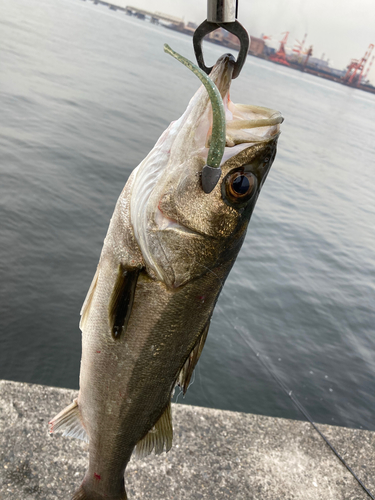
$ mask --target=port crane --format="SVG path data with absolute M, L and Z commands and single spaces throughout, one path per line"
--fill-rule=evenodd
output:
M 365 66 L 367 61 L 371 54 L 374 48 L 374 44 L 370 44 L 365 54 L 361 60 L 352 59 L 350 63 L 347 68 L 347 72 L 343 78 L 343 82 L 351 86 L 359 86 L 361 82 Z
M 363 80 L 366 80 L 372 65 L 375 58 L 375 55 L 373 56 L 372 57 L 365 73 L 363 76 Z
M 288 66 L 290 65 L 286 58 L 286 54 L 285 47 L 289 34 L 289 32 L 285 32 L 283 38 L 280 42 L 280 46 L 277 52 L 269 57 L 272 61 Z
M 306 55 L 305 60 L 303 64 L 303 71 L 305 71 L 305 69 L 308 63 L 310 56 L 312 56 L 313 52 L 313 47 L 312 44 L 306 52 Z
M 295 44 L 292 50 L 294 52 L 298 54 L 304 53 L 303 52 L 303 48 L 306 41 L 307 35 L 307 33 L 306 33 L 303 38 L 302 42 L 300 42 L 297 40 L 295 40 Z

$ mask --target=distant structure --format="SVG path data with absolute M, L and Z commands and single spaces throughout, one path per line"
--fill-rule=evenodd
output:
M 295 40 L 295 44 L 292 50 L 295 54 L 300 55 L 303 53 L 303 48 L 306 41 L 307 36 L 307 32 L 304 36 L 302 43 L 297 40 Z
M 372 65 L 375 58 L 375 54 L 370 61 L 369 66 L 368 64 L 367 69 L 364 75 L 363 76 L 362 80 L 361 84 L 362 83 L 367 80 L 367 77 L 371 68 Z
M 313 52 L 313 46 L 311 45 L 308 50 L 306 54 L 305 60 L 303 64 L 303 71 L 305 71 L 309 60 L 310 56 L 312 56 Z
M 183 19 L 173 16 L 159 12 L 155 12 L 154 16 L 156 16 L 163 20 L 173 22 L 177 24 L 179 24 L 183 23 Z
M 289 32 L 286 32 L 283 38 L 280 43 L 280 46 L 277 52 L 269 57 L 270 60 L 279 64 L 285 65 L 286 66 L 290 66 L 290 64 L 287 59 L 286 55 L 286 51 L 285 48 L 289 34 Z
M 375 45 L 370 44 L 364 56 L 359 60 L 352 60 L 345 71 L 329 67 L 329 59 L 325 60 L 323 54 L 321 58 L 312 57 L 313 49 L 312 44 L 308 49 L 304 48 L 306 41 L 307 33 L 300 43 L 297 39 L 291 51 L 286 49 L 289 32 L 284 32 L 278 51 L 266 44 L 266 40 L 271 40 L 273 36 L 263 35 L 259 37 L 250 36 L 249 54 L 279 64 L 304 72 L 373 93 L 375 94 L 375 87 L 366 80 L 375 57 L 374 55 L 367 65 Z M 127 15 L 156 24 L 190 36 L 194 35 L 197 25 L 188 21 L 186 25 L 183 19 L 159 12 L 151 12 L 131 6 L 123 7 L 117 4 L 111 3 L 119 0 L 91 0 L 95 5 L 100 4 L 107 6 L 112 10 L 124 11 Z M 207 35 L 207 41 L 214 43 L 239 51 L 240 43 L 236 36 L 220 28 Z
M 253 36 L 250 36 L 250 41 L 249 52 L 251 55 L 260 56 L 264 55 L 265 51 L 265 41 L 263 37 L 262 38 L 258 38 Z
M 310 57 L 310 60 L 309 58 L 308 62 L 309 67 L 315 68 L 322 71 L 329 71 L 329 61 L 322 58 Z
M 157 12 L 153 13 L 139 8 L 130 6 L 126 6 L 124 9 L 127 15 L 130 15 L 142 20 L 146 20 L 147 18 L 154 24 L 158 24 L 162 21 L 173 24 L 174 25 L 184 27 L 184 20 L 170 15 Z
M 374 48 L 374 44 L 370 44 L 365 54 L 360 61 L 352 59 L 350 63 L 347 68 L 347 71 L 343 79 L 343 83 L 353 86 L 359 87 L 362 82 L 362 79 L 366 63 L 371 54 Z M 371 66 L 372 60 L 370 64 Z

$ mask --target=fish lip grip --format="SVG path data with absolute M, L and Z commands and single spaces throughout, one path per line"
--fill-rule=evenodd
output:
M 209 75 L 213 67 L 208 67 L 205 65 L 202 48 L 202 41 L 205 36 L 215 30 L 221 27 L 238 38 L 240 42 L 240 51 L 234 67 L 232 78 L 233 79 L 238 77 L 244 64 L 245 63 L 249 48 L 249 36 L 245 28 L 236 20 L 233 22 L 212 22 L 205 20 L 195 31 L 193 37 L 193 44 L 198 66 Z
M 205 65 L 202 49 L 202 41 L 205 36 L 215 30 L 221 27 L 238 38 L 240 42 L 240 49 L 238 57 L 235 63 L 232 79 L 238 77 L 245 62 L 249 48 L 249 35 L 243 26 L 237 21 L 238 13 L 238 6 L 239 0 L 207 0 L 207 18 L 195 31 L 193 37 L 193 44 L 196 57 L 199 67 L 209 75 L 213 67 L 210 68 Z

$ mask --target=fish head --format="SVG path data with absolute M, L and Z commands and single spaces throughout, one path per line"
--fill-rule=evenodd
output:
M 243 242 L 249 221 L 261 189 L 275 157 L 280 124 L 283 120 L 279 112 L 254 106 L 236 105 L 230 100 L 229 93 L 234 61 L 226 54 L 217 63 L 211 75 L 222 96 L 225 111 L 226 131 L 224 154 L 221 161 L 221 176 L 214 189 L 208 194 L 202 189 L 202 170 L 205 165 L 212 135 L 212 107 L 205 88 L 200 88 L 190 102 L 184 114 L 166 130 L 148 156 L 138 167 L 131 196 L 131 219 L 135 236 L 151 276 L 162 281 L 169 287 L 176 288 L 221 266 L 232 267 Z

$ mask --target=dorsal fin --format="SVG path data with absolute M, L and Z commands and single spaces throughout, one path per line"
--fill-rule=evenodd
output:
M 194 369 L 199 359 L 203 349 L 207 336 L 209 328 L 210 322 L 209 320 L 195 345 L 187 359 L 179 374 L 177 379 L 177 383 L 181 388 L 183 390 L 183 394 L 186 394 Z
M 168 452 L 172 448 L 173 433 L 171 407 L 170 401 L 164 412 L 155 425 L 137 444 L 135 450 L 135 456 L 138 458 L 142 458 L 150 454 L 154 450 L 157 455 L 164 451 Z
M 82 331 L 83 331 L 89 312 L 92 301 L 94 295 L 98 280 L 99 272 L 99 265 L 98 265 L 94 276 L 87 294 L 80 313 L 81 314 L 81 318 L 79 326 L 81 330 Z
M 118 270 L 118 274 L 110 300 L 108 312 L 109 316 L 109 321 L 112 337 L 116 340 L 120 338 L 121 333 L 125 331 L 130 317 L 138 277 L 140 270 L 139 268 L 128 268 L 120 263 Z

